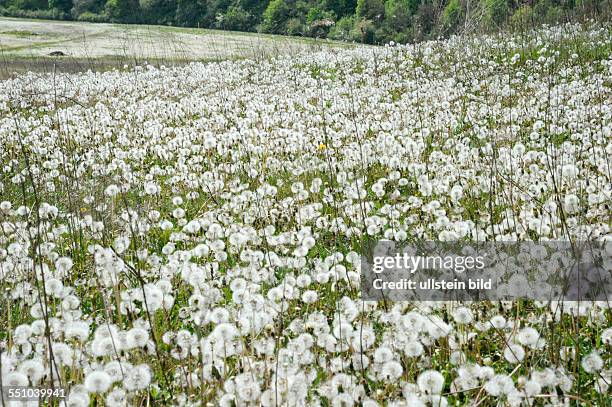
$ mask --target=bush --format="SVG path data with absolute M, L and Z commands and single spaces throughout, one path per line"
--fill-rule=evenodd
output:
M 263 31 L 271 33 L 281 33 L 286 32 L 285 21 L 291 10 L 284 0 L 272 0 L 266 9 L 263 14 L 263 20 L 261 26 Z M 292 27 L 293 30 L 296 27 Z
M 346 16 L 337 21 L 334 25 L 329 32 L 328 38 L 338 40 L 350 41 L 351 40 L 357 40 L 360 39 L 353 36 L 353 32 L 354 24 L 355 20 L 353 16 Z
M 56 9 L 46 10 L 22 10 L 17 8 L 13 6 L 9 6 L 9 7 L 0 11 L 0 15 L 12 17 L 23 18 L 38 19 L 61 20 L 70 20 L 70 14 L 60 11 Z
M 405 30 L 409 23 L 412 4 L 404 0 L 388 0 L 385 4 L 385 20 L 384 24 L 387 25 L 390 31 L 396 32 Z
M 362 19 L 355 24 L 353 34 L 360 42 L 368 44 L 373 44 L 375 39 L 375 26 L 372 20 Z
M 287 21 L 285 30 L 284 34 L 302 36 L 305 32 L 305 28 L 300 19 L 296 18 L 292 18 Z
M 327 11 L 322 10 L 316 7 L 312 7 L 308 12 L 306 16 L 306 20 L 308 35 L 314 37 L 327 37 L 330 30 L 335 23 L 335 17 L 334 13 Z
M 497 26 L 504 24 L 507 20 L 510 14 L 510 9 L 506 0 L 484 0 L 484 4 L 486 12 L 487 21 L 490 25 Z
M 534 24 L 534 15 L 532 7 L 528 5 L 523 5 L 514 13 L 510 19 L 510 24 L 514 29 L 518 30 L 522 29 L 533 28 Z
M 70 0 L 48 0 L 48 8 L 51 9 L 56 9 L 62 12 L 67 13 L 69 12 L 72 7 L 72 1 Z
M 136 22 L 143 17 L 138 12 L 137 7 L 139 7 L 138 2 L 134 2 L 130 0 L 107 0 L 105 7 L 105 14 L 109 16 L 110 21 L 117 22 L 131 23 Z M 155 21 L 158 23 L 163 23 L 166 21 Z
M 358 0 L 356 7 L 356 16 L 364 18 L 367 20 L 374 20 L 378 21 L 384 19 L 385 7 L 383 0 Z
M 308 25 L 308 35 L 312 37 L 323 38 L 327 38 L 330 30 L 334 25 L 334 20 L 330 19 L 323 19 L 321 20 L 317 20 L 312 23 Z
M 223 17 L 223 27 L 219 27 L 230 30 L 243 31 L 249 31 L 252 26 L 252 17 L 250 13 L 244 10 L 241 6 L 237 5 L 238 6 L 232 6 Z
M 317 21 L 324 20 L 335 20 L 335 15 L 331 12 L 323 10 L 317 7 L 309 8 L 306 18 L 306 23 L 311 24 Z
M 576 0 L 575 8 L 580 10 L 583 17 L 593 18 L 597 18 L 603 16 L 603 19 L 610 19 L 612 10 L 609 6 L 609 1 L 607 2 L 599 0 Z
M 72 8 L 70 11 L 72 17 L 78 20 L 80 15 L 84 13 L 96 14 L 100 14 L 103 9 L 103 4 L 94 0 L 73 0 L 72 4 Z M 81 20 L 84 21 L 89 21 L 87 20 Z
M 391 38 L 393 41 L 399 44 L 404 44 L 409 42 L 410 41 L 410 37 L 408 33 L 406 32 L 396 32 Z
M 459 0 L 450 0 L 450 1 L 444 10 L 442 19 L 444 27 L 452 32 L 455 32 L 459 26 L 463 17 L 464 11 L 462 6 Z
M 436 12 L 432 4 L 428 2 L 426 3 L 421 3 L 413 17 L 409 27 L 411 31 L 411 38 L 414 40 L 423 40 L 428 38 L 429 33 L 431 33 L 434 27 Z
M 14 0 L 5 2 L 6 5 L 9 9 L 14 8 L 13 14 L 17 10 L 25 11 L 28 10 L 32 11 L 45 10 L 49 8 L 47 0 Z
M 109 18 L 105 15 L 91 12 L 87 11 L 78 15 L 76 19 L 79 21 L 89 22 L 93 22 L 97 23 L 102 22 L 107 22 Z

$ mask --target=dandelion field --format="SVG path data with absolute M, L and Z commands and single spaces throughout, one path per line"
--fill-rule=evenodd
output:
M 612 38 L 609 25 L 566 25 L 510 36 L 460 37 L 411 45 L 326 50 L 260 61 L 230 61 L 171 68 L 142 66 L 132 70 L 57 75 L 28 73 L 0 83 L 0 377 L 2 386 L 64 387 L 68 397 L 51 405 L 162 406 L 610 406 L 612 319 L 609 302 L 373 302 L 360 300 L 360 245 L 364 237 L 395 240 L 607 240 L 611 239 L 612 151 Z M 39 405 L 34 401 L 6 405 Z

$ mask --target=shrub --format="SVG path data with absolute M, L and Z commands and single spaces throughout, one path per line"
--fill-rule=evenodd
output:
M 284 33 L 284 34 L 302 36 L 306 32 L 305 28 L 300 19 L 296 18 L 292 18 L 287 21 L 286 26 Z
M 360 42 L 368 44 L 373 44 L 375 39 L 375 26 L 372 20 L 362 19 L 356 23 L 353 31 L 353 35 L 357 37 Z
M 338 40 L 350 41 L 351 40 L 356 40 L 360 39 L 353 36 L 353 31 L 355 20 L 353 16 L 345 16 L 336 22 L 333 27 L 329 30 L 328 38 Z
M 285 25 L 285 21 L 291 10 L 289 8 L 285 0 L 272 0 L 266 9 L 263 14 L 263 20 L 261 26 L 263 31 L 273 33 L 281 33 L 286 32 Z M 295 30 L 295 23 L 293 23 L 294 27 L 291 28 Z
M 455 32 L 463 18 L 464 12 L 463 8 L 459 0 L 450 0 L 444 10 L 442 19 L 443 23 L 445 29 L 450 30 L 450 32 Z
M 532 7 L 528 5 L 523 5 L 514 13 L 510 19 L 511 26 L 515 29 L 519 29 L 532 28 L 534 24 L 534 15 Z
M 100 22 L 105 22 L 109 21 L 107 16 L 103 14 L 99 14 L 87 11 L 78 15 L 77 18 L 78 21 L 93 22 L 99 23 Z
M 241 6 L 237 5 L 229 8 L 228 12 L 224 15 L 223 22 L 223 27 L 219 27 L 225 29 L 243 31 L 249 31 L 251 26 L 252 17 L 250 13 L 244 10 Z
M 506 22 L 510 14 L 510 9 L 506 0 L 484 0 L 484 4 L 486 12 L 487 23 L 494 26 L 500 26 Z

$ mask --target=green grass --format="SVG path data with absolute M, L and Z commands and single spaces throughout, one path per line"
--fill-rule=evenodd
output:
M 38 36 L 39 34 L 35 32 L 24 30 L 10 30 L 8 31 L 4 31 L 0 32 L 1 35 L 6 35 L 18 37 L 25 37 L 25 38 L 33 36 Z

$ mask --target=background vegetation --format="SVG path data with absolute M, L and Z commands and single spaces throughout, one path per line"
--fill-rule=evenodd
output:
M 0 0 L 0 15 L 102 22 L 140 23 L 250 31 L 328 38 L 368 43 L 405 42 L 443 37 L 457 33 L 492 31 L 508 26 L 525 27 L 562 22 L 575 19 L 608 17 L 611 9 L 611 0 L 260 0 Z

